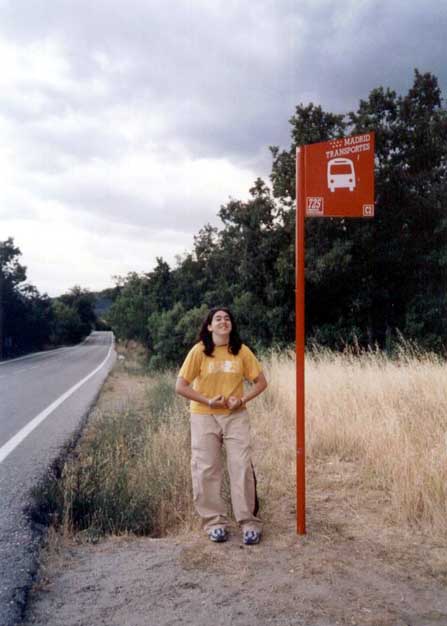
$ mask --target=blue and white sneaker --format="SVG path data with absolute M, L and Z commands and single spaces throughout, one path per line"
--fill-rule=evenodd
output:
M 247 530 L 243 532 L 243 543 L 246 545 L 254 545 L 259 543 L 261 539 L 261 532 L 256 530 Z
M 225 528 L 219 527 L 217 527 L 208 532 L 208 537 L 209 539 L 214 542 L 223 542 L 227 541 L 228 537 L 228 533 Z

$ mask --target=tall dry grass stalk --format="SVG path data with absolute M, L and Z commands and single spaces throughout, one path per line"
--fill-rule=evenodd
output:
M 379 487 L 386 491 L 391 501 L 393 516 L 397 520 L 443 533 L 447 527 L 447 364 L 433 355 L 422 355 L 409 350 L 402 351 L 397 359 L 391 360 L 379 352 L 366 352 L 359 355 L 315 351 L 306 359 L 306 420 L 308 461 L 335 456 L 341 459 L 356 461 L 365 489 L 369 486 Z M 266 482 L 267 502 L 276 500 L 294 488 L 295 369 L 293 354 L 272 354 L 266 365 L 267 375 L 270 380 L 269 390 L 252 406 L 255 437 L 258 441 L 257 464 Z

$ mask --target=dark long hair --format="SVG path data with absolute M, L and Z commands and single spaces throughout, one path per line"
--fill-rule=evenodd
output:
M 229 342 L 228 349 L 230 353 L 237 355 L 242 345 L 242 341 L 239 335 L 236 322 L 232 313 L 227 307 L 223 306 L 219 307 L 215 307 L 210 310 L 203 322 L 199 332 L 198 340 L 203 342 L 204 346 L 204 353 L 208 356 L 212 356 L 214 351 L 215 345 L 212 337 L 212 333 L 208 330 L 208 325 L 210 325 L 215 314 L 219 311 L 227 313 L 231 321 L 232 327 L 229 337 Z

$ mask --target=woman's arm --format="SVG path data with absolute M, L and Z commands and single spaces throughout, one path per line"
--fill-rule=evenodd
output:
M 248 392 L 241 397 L 243 398 L 238 398 L 231 396 L 228 398 L 227 405 L 231 410 L 238 408 L 245 404 L 259 395 L 265 390 L 268 384 L 262 371 L 254 381 Z
M 253 383 L 248 392 L 241 399 L 243 404 L 245 404 L 259 395 L 267 388 L 268 384 L 266 379 L 262 371 L 257 378 L 253 380 Z
M 195 390 L 191 387 L 189 382 L 183 377 L 179 376 L 177 379 L 175 389 L 176 393 L 186 398 L 206 405 L 212 408 L 223 408 L 226 406 L 224 397 L 220 395 L 213 398 L 207 398 Z

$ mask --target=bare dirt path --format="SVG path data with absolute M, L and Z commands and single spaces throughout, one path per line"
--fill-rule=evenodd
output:
M 364 494 L 356 479 L 355 465 L 335 462 L 312 468 L 309 477 L 308 534 L 303 538 L 295 536 L 293 502 L 286 502 L 273 527 L 267 525 L 263 542 L 258 546 L 244 547 L 236 530 L 227 544 L 213 545 L 198 533 L 162 539 L 134 538 L 111 538 L 95 545 L 72 542 L 52 542 L 52 549 L 44 555 L 40 577 L 31 596 L 25 626 L 171 626 L 180 625 L 209 626 L 332 626 L 337 625 L 380 626 L 447 626 L 447 549 L 444 543 L 414 531 L 400 529 L 387 522 L 387 504 L 381 492 Z

